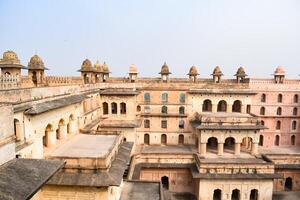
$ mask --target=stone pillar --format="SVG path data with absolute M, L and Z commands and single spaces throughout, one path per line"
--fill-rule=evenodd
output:
M 77 125 L 75 120 L 71 120 L 73 121 L 69 121 L 69 134 L 73 134 L 77 133 Z
M 218 143 L 218 154 L 219 156 L 223 155 L 224 149 L 224 143 Z
M 206 145 L 208 144 L 204 143 L 201 143 L 200 146 L 200 154 L 202 155 L 206 155 Z
M 47 147 L 50 147 L 55 145 L 56 143 L 56 131 L 47 131 L 46 136 L 47 143 Z
M 234 105 L 231 104 L 227 104 L 227 111 L 228 113 L 232 113 L 232 106 Z
M 235 155 L 240 155 L 240 148 L 241 144 L 239 143 L 235 143 Z
M 59 125 L 59 139 L 65 139 L 67 136 L 67 126 L 65 125 Z
M 217 111 L 218 104 L 212 104 L 212 112 L 214 113 L 218 112 Z
M 258 154 L 258 143 L 252 143 L 251 154 L 254 155 Z
M 247 113 L 247 105 L 243 104 L 242 103 L 241 109 L 241 113 Z
M 248 149 L 249 147 L 249 138 L 247 136 L 245 139 L 245 148 Z

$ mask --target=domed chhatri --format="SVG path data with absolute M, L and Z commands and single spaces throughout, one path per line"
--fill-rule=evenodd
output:
M 102 68 L 101 63 L 99 61 L 98 59 L 94 65 L 94 69 L 97 71 L 95 72 L 101 72 Z
M 92 63 L 89 59 L 85 59 L 82 64 L 81 68 L 83 69 L 92 68 Z
M 216 66 L 213 71 L 213 74 L 211 75 L 222 76 L 223 74 L 219 66 Z
M 194 66 L 192 66 L 189 71 L 188 75 L 193 76 L 195 76 L 199 75 L 196 67 Z
M 129 68 L 129 74 L 138 74 L 138 71 L 136 65 L 132 64 L 131 64 Z
M 105 73 L 110 73 L 108 66 L 105 61 L 102 66 L 102 71 Z
M 248 75 L 246 74 L 245 71 L 243 67 L 239 67 L 235 75 L 236 76 L 244 77 Z
M 42 59 L 37 55 L 33 55 L 35 56 L 32 56 L 28 64 L 28 69 L 40 69 L 42 70 L 47 69 L 44 65 L 44 63 Z
M 283 67 L 279 66 L 275 69 L 274 75 L 285 75 L 285 71 Z
M 166 63 L 165 61 L 163 65 L 161 68 L 161 72 L 158 74 L 160 74 L 164 75 L 162 74 L 167 75 L 171 74 L 169 70 L 169 68 L 167 64 Z
M 3 54 L 3 58 L 1 60 L 1 64 L 20 64 L 20 60 L 18 58 L 17 54 L 14 52 L 9 50 L 9 51 L 4 52 Z

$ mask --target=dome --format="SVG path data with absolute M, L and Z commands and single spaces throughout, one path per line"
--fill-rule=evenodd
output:
M 109 73 L 109 69 L 107 64 L 104 62 L 102 66 L 102 71 L 105 73 Z
M 247 76 L 247 73 L 246 75 L 245 71 L 243 67 L 239 67 L 235 75 L 235 76 L 239 76 L 244 77 L 242 76 Z
M 28 68 L 35 69 L 45 69 L 44 64 L 42 60 L 38 55 L 33 55 L 35 56 L 32 56 L 28 64 Z
M 189 71 L 189 74 L 188 75 L 194 76 L 198 75 L 198 72 L 196 67 L 194 66 L 192 66 Z
M 166 61 L 162 67 L 161 66 L 161 70 L 160 74 L 171 74 L 169 70 L 169 68 L 167 64 L 166 65 Z
M 129 68 L 129 73 L 132 74 L 138 74 L 138 71 L 136 65 L 132 64 L 131 64 Z
M 211 75 L 217 75 L 222 76 L 223 74 L 219 66 L 216 66 L 214 70 L 213 69 L 213 74 Z
M 92 64 L 90 60 L 89 59 L 85 59 L 83 62 L 81 67 L 85 69 L 87 68 L 91 68 L 92 66 Z
M 96 70 L 100 70 L 101 68 L 101 63 L 97 60 L 95 64 L 94 63 L 94 67 Z
M 275 75 L 285 75 L 285 71 L 283 67 L 279 66 L 278 66 L 275 71 Z
M 20 60 L 18 58 L 17 54 L 14 52 L 9 50 L 9 51 L 4 52 L 3 54 L 3 58 L 1 60 L 1 64 L 15 64 L 19 65 L 20 64 Z

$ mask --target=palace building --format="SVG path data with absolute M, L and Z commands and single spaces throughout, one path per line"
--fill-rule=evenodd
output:
M 300 111 L 300 79 L 286 79 L 284 67 L 276 67 L 273 77 L 261 79 L 249 77 L 243 67 L 238 67 L 236 72 L 222 72 L 221 66 L 216 66 L 209 78 L 201 77 L 201 69 L 191 65 L 186 77 L 173 78 L 169 67 L 166 62 L 162 65 L 157 77 L 140 77 L 138 68 L 134 65 L 129 66 L 128 77 L 114 77 L 107 64 L 98 61 L 94 64 L 88 59 L 84 60 L 78 70 L 80 77 L 46 76 L 47 64 L 37 55 L 31 57 L 27 65 L 23 65 L 14 51 L 6 51 L 0 61 L 1 74 L 0 79 L 0 165 L 0 199 L 17 199 L 78 200 L 133 200 L 137 199 L 156 200 L 182 199 L 191 200 L 249 200 L 300 199 L 300 130 L 299 125 Z M 235 74 L 232 79 L 223 78 L 224 74 Z M 28 74 L 22 73 L 28 69 Z

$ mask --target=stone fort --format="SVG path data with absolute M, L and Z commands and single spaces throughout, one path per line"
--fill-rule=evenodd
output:
M 299 199 L 300 181 L 300 137 L 299 133 L 300 79 L 286 79 L 284 67 L 276 67 L 272 77 L 259 79 L 248 77 L 243 67 L 239 67 L 232 79 L 225 79 L 220 66 L 214 67 L 211 78 L 202 78 L 195 66 L 190 67 L 185 78 L 173 78 L 169 67 L 165 62 L 162 66 L 158 77 L 140 77 L 136 65 L 129 66 L 128 77 L 113 77 L 108 64 L 98 62 L 94 64 L 88 59 L 84 60 L 78 70 L 81 75 L 73 77 L 51 76 L 46 75 L 47 66 L 37 54 L 31 57 L 27 65 L 23 65 L 14 51 L 5 51 L 0 61 L 1 74 L 0 79 L 0 199 L 93 200 L 133 200 L 137 199 L 150 200 L 188 199 L 203 200 L 250 200 Z M 29 72 L 24 75 L 21 71 Z

